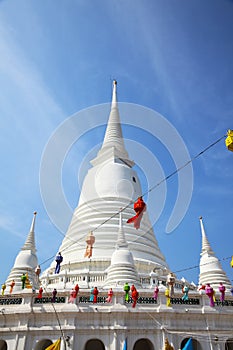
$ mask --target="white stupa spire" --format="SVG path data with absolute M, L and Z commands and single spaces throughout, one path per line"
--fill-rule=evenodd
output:
M 200 217 L 199 220 L 200 220 L 200 224 L 202 237 L 202 251 L 201 255 L 204 255 L 202 254 L 208 253 L 208 255 L 213 255 L 214 257 L 214 252 L 212 250 L 209 242 L 206 235 L 203 222 L 202 217 Z
M 103 162 L 104 160 L 115 159 L 120 159 L 126 164 L 131 167 L 135 164 L 131 159 L 130 161 L 129 156 L 127 151 L 126 151 L 123 137 L 118 106 L 117 95 L 117 81 L 114 79 L 113 84 L 112 97 L 111 108 L 106 130 L 102 146 L 96 158 L 90 162 L 94 165 L 96 165 L 100 162 Z
M 104 288 L 114 287 L 118 287 L 116 286 L 122 287 L 127 281 L 129 284 L 133 284 L 138 287 L 141 287 L 140 279 L 139 278 L 138 273 L 135 266 L 133 256 L 128 247 L 125 237 L 123 227 L 122 218 L 122 214 L 120 211 L 119 216 L 119 227 L 117 240 L 116 244 L 116 248 L 113 254 L 112 253 L 111 263 L 107 271 L 107 278 L 104 284 Z
M 125 151 L 124 142 L 122 134 L 122 130 L 120 120 L 117 98 L 117 83 L 114 79 L 113 83 L 112 100 L 110 113 L 107 127 L 103 143 L 102 148 L 114 146 L 115 147 L 119 147 L 119 149 L 123 149 L 125 153 Z
M 33 218 L 32 221 L 30 230 L 24 245 L 21 249 L 22 250 L 30 250 L 36 253 L 35 242 L 35 234 L 34 229 L 35 231 L 35 221 L 37 213 L 38 212 L 34 212 Z
M 14 265 L 7 279 L 6 284 L 9 285 L 14 279 L 15 285 L 13 291 L 17 291 L 21 290 L 21 277 L 23 273 L 28 273 L 29 280 L 34 288 L 38 288 L 35 272 L 35 269 L 38 263 L 36 252 L 35 241 L 35 227 L 36 211 L 34 213 L 29 233 L 23 246 L 20 251 L 15 260 Z
M 202 217 L 199 217 L 200 223 L 202 239 L 202 248 L 200 261 L 200 265 L 199 284 L 201 285 L 205 285 L 209 282 L 213 288 L 218 290 L 219 285 L 221 281 L 229 291 L 230 287 L 231 289 L 231 284 L 226 274 L 223 270 L 220 262 L 215 255 L 213 251 L 207 238 L 203 222 Z

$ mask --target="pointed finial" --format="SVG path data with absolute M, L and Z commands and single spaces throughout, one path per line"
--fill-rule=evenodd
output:
M 115 80 L 113 80 L 113 84 L 112 99 L 112 108 L 115 107 L 117 107 L 117 81 Z
M 37 213 L 35 210 L 33 214 L 34 214 L 32 221 L 31 228 L 30 227 L 30 232 L 34 232 L 35 226 L 35 220 Z

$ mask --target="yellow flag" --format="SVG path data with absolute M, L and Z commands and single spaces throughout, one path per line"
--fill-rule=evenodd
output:
M 226 139 L 225 140 L 226 148 L 227 146 L 228 150 L 233 151 L 233 130 L 228 130 L 227 135 L 228 135 Z
M 46 348 L 45 350 L 60 350 L 61 340 L 62 339 L 58 339 L 57 341 Z
M 230 264 L 233 269 L 233 257 L 232 255 L 232 259 L 230 263 Z

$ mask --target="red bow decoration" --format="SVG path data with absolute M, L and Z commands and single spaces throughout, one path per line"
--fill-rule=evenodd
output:
M 131 223 L 134 222 L 134 226 L 137 230 L 138 229 L 140 228 L 140 224 L 143 214 L 143 213 L 146 209 L 146 205 L 142 198 L 143 197 L 139 197 L 137 201 L 134 204 L 134 209 L 136 213 L 136 215 L 131 218 L 127 220 L 127 223 Z

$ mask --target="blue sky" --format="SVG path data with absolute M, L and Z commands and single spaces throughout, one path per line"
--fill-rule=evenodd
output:
M 113 1 L 103 0 L 87 1 L 83 0 L 57 1 L 3 1 L 0 4 L 0 156 L 1 163 L 0 230 L 2 241 L 0 272 L 0 281 L 4 282 L 28 233 L 34 210 L 38 212 L 36 226 L 36 244 L 39 263 L 45 269 L 52 260 L 45 261 L 55 255 L 65 234 L 54 225 L 42 202 L 40 183 L 41 161 L 48 142 L 53 134 L 66 119 L 75 115 L 77 132 L 85 120 L 81 111 L 96 105 L 109 103 L 111 97 L 112 79 L 118 79 L 118 101 L 126 103 L 137 104 L 158 112 L 168 121 L 179 134 L 192 157 L 225 134 L 228 128 L 233 128 L 233 2 L 229 0 L 181 0 Z M 159 188 L 151 193 L 156 207 L 148 208 L 150 214 L 156 213 L 154 229 L 160 247 L 170 267 L 177 275 L 197 283 L 199 270 L 193 267 L 199 264 L 201 244 L 199 218 L 202 214 L 208 239 L 230 280 L 233 276 L 228 257 L 233 254 L 232 216 L 233 208 L 232 195 L 233 153 L 226 150 L 223 140 L 193 162 L 193 188 L 191 201 L 182 222 L 171 233 L 166 233 L 167 223 L 172 211 L 178 191 L 177 175 L 169 179 L 159 194 Z M 74 143 L 65 157 L 61 171 L 62 187 L 68 204 L 73 211 L 79 198 L 80 184 L 87 167 L 87 161 L 100 145 L 104 134 L 104 127 L 99 126 L 84 134 L 78 142 Z M 174 159 L 163 143 L 139 128 L 123 125 L 124 136 L 131 142 L 133 152 L 135 141 L 151 153 L 159 174 L 167 176 L 175 170 Z M 153 172 L 146 162 L 140 172 L 144 191 L 159 180 L 160 176 L 148 179 L 145 170 Z M 101 117 L 107 122 L 109 105 L 104 105 Z M 70 217 L 65 216 L 64 227 L 69 223 Z M 60 206 L 54 197 L 54 207 Z M 156 125 L 151 125 L 152 131 L 156 130 Z M 163 208 L 160 201 L 164 200 Z

